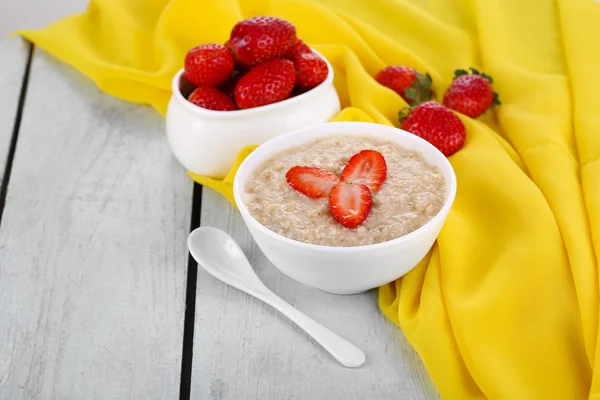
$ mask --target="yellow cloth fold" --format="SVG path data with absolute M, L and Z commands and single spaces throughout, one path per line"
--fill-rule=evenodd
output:
M 600 91 L 600 2 L 593 0 L 318 0 L 143 0 L 94 0 L 85 13 L 68 18 L 39 31 L 21 32 L 25 37 L 93 79 L 106 92 L 132 102 L 150 104 L 164 114 L 170 93 L 170 81 L 190 47 L 205 42 L 224 42 L 236 21 L 255 15 L 277 15 L 295 23 L 299 35 L 328 58 L 336 71 L 335 84 L 344 107 L 337 120 L 364 120 L 397 126 L 397 111 L 405 104 L 395 93 L 377 84 L 371 76 L 387 64 L 404 64 L 432 74 L 437 100 L 441 100 L 456 68 L 477 67 L 492 75 L 504 105 L 476 121 L 462 116 L 468 132 L 465 148 L 450 158 L 459 180 L 456 202 L 434 248 L 421 264 L 400 280 L 380 288 L 380 306 L 384 313 L 401 327 L 420 356 L 444 399 L 488 398 L 497 399 L 600 399 L 600 372 L 596 372 L 599 306 L 598 257 L 600 253 L 600 109 L 595 97 Z M 192 175 L 195 180 L 219 191 L 232 201 L 231 186 L 236 166 L 253 148 L 246 148 L 223 182 Z

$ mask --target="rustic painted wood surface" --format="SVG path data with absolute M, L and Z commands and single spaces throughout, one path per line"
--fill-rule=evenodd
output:
M 36 49 L 33 59 L 31 74 L 0 233 L 0 399 L 175 399 L 179 397 L 187 263 L 186 237 L 189 232 L 192 185 L 170 154 L 164 134 L 164 124 L 160 116 L 150 108 L 129 104 L 103 94 L 91 82 L 69 67 Z M 6 81 L 4 65 L 17 62 L 3 54 L 0 83 Z
M 19 38 L 13 38 L 12 40 L 0 41 L 0 63 L 1 67 L 0 72 L 0 186 L 2 185 L 7 158 L 9 151 L 18 104 L 21 87 L 25 72 L 30 49 L 30 44 Z
M 201 225 L 220 228 L 230 233 L 240 244 L 266 286 L 303 312 L 360 347 L 367 354 L 366 364 L 356 369 L 344 368 L 290 321 L 259 301 L 218 281 L 199 268 L 197 284 L 191 399 L 204 400 L 306 400 L 358 400 L 427 399 L 438 398 L 437 393 L 417 355 L 407 342 L 401 331 L 384 317 L 379 310 L 375 291 L 355 296 L 333 295 L 299 284 L 282 274 L 271 265 L 254 243 L 239 214 L 220 195 L 209 189 L 203 189 Z

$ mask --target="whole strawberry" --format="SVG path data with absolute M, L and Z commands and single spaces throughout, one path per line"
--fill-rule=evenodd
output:
M 276 59 L 261 64 L 257 66 L 241 78 L 237 84 L 234 91 L 234 99 L 240 109 L 244 109 L 256 107 L 278 102 L 287 99 L 290 95 L 294 87 L 296 79 L 296 75 L 294 64 L 290 61 L 286 59 Z
M 296 87 L 302 91 L 307 91 L 317 86 L 327 78 L 328 74 L 328 68 L 326 63 L 319 55 L 312 53 L 299 54 L 294 59 L 294 65 L 296 69 Z
M 433 101 L 427 101 L 413 108 L 405 117 L 401 111 L 401 128 L 418 136 L 424 139 L 433 145 L 446 156 L 450 156 L 460 149 L 464 144 L 466 136 L 466 131 L 464 125 L 456 115 L 448 108 Z
M 247 71 L 243 70 L 235 69 L 230 77 L 225 83 L 217 88 L 229 97 L 233 98 L 234 91 L 237 84 L 241 78 Z
M 190 95 L 187 100 L 200 107 L 211 110 L 220 111 L 232 111 L 237 109 L 237 107 L 233 101 L 226 95 L 217 89 L 212 87 L 205 86 L 196 88 Z
M 380 84 L 393 90 L 405 100 L 408 104 L 413 105 L 420 102 L 430 100 L 432 96 L 431 87 L 432 81 L 429 74 L 423 75 L 411 67 L 394 65 L 386 67 L 377 74 L 375 78 Z
M 293 61 L 295 57 L 300 55 L 303 54 L 312 54 L 312 50 L 301 39 L 297 38 L 293 45 L 289 48 L 284 57 L 289 59 Z
M 482 114 L 489 108 L 501 104 L 497 93 L 494 92 L 492 86 L 493 80 L 491 76 L 482 73 L 471 67 L 471 74 L 465 70 L 456 70 L 454 79 L 444 95 L 443 104 L 452 109 L 475 119 Z
M 236 62 L 242 66 L 251 67 L 267 61 L 283 57 L 296 40 L 296 31 L 294 26 L 289 22 L 283 19 L 275 17 L 260 16 L 244 20 L 237 23 L 231 31 L 230 40 L 225 44 L 234 53 Z
M 187 53 L 184 63 L 184 75 L 189 82 L 196 86 L 218 86 L 228 80 L 232 73 L 234 68 L 234 60 L 230 52 L 225 46 L 218 44 L 205 44 L 193 48 Z

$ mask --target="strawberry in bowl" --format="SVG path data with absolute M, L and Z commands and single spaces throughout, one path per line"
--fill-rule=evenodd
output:
M 202 44 L 191 49 L 184 59 L 184 68 L 175 75 L 172 81 L 172 94 L 166 115 L 167 135 L 171 149 L 178 160 L 187 170 L 196 174 L 222 179 L 228 172 L 240 150 L 249 145 L 259 145 L 281 133 L 307 125 L 328 121 L 340 111 L 339 98 L 333 84 L 333 69 L 327 60 L 297 37 L 295 27 L 289 22 L 277 17 L 255 17 L 240 22 L 235 25 L 227 42 L 223 44 Z

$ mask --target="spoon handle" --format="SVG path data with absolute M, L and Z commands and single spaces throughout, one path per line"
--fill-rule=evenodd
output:
M 343 365 L 350 368 L 354 368 L 363 364 L 365 360 L 365 355 L 359 348 L 323 326 L 299 311 L 269 290 L 262 289 L 253 293 L 258 299 L 275 308 L 299 326 L 336 359 Z

